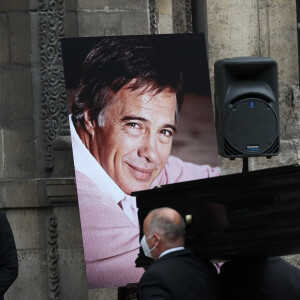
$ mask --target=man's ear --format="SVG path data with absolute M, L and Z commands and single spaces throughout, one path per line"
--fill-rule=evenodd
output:
M 84 111 L 83 115 L 85 126 L 86 131 L 93 137 L 94 137 L 95 132 L 96 122 L 93 120 L 91 120 L 90 115 L 90 111 L 86 110 L 87 111 Z
M 155 236 L 156 240 L 154 245 L 156 248 L 159 244 L 161 239 L 160 236 L 161 235 L 159 235 L 155 233 L 153 235 Z

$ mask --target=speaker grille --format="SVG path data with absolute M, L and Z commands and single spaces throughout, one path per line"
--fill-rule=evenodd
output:
M 265 154 L 270 154 L 274 155 L 275 152 L 275 154 L 279 153 L 279 138 L 277 137 L 273 144 L 265 151 Z
M 225 138 L 224 141 L 224 154 L 228 156 L 233 156 L 242 155 L 242 152 L 239 151 L 231 145 L 229 141 Z
M 238 102 L 231 108 L 226 117 L 224 124 L 224 130 L 225 134 L 224 139 L 224 152 L 226 156 L 245 156 L 273 155 L 279 151 L 275 152 L 271 150 L 279 150 L 278 129 L 278 120 L 275 112 L 272 106 L 265 101 L 259 98 L 247 98 Z
M 225 156 L 232 157 L 243 156 L 244 158 L 245 154 L 237 149 L 231 145 L 229 141 L 225 138 L 224 141 L 224 152 Z M 279 138 L 276 138 L 276 139 L 272 145 L 265 151 L 262 153 L 259 154 L 261 155 L 273 155 L 279 153 L 280 144 L 279 142 Z
M 248 94 L 244 94 L 238 97 L 237 97 L 230 102 L 232 104 L 230 105 L 235 105 L 239 103 L 239 102 L 244 100 L 248 98 L 249 100 L 250 98 L 257 99 L 259 96 L 259 100 L 269 104 L 271 101 L 272 103 L 272 99 L 271 99 L 265 95 L 256 93 L 246 93 Z

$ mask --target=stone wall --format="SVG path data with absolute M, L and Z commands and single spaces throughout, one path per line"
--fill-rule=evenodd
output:
M 91 290 L 87 293 L 80 225 L 76 197 L 72 156 L 66 113 L 65 96 L 59 38 L 63 36 L 67 37 L 109 35 L 181 33 L 192 31 L 191 10 L 191 0 L 130 0 L 126 1 L 108 0 L 11 0 L 0 2 L 0 209 L 6 212 L 14 233 L 19 256 L 20 268 L 19 277 L 7 293 L 4 299 L 117 299 L 117 289 Z M 201 5 L 206 11 L 203 15 L 207 21 L 207 35 L 211 80 L 213 89 L 213 65 L 216 60 L 227 57 L 255 55 L 269 56 L 277 60 L 279 68 L 281 139 L 281 154 L 269 160 L 262 158 L 250 159 L 249 165 L 251 170 L 273 166 L 300 163 L 300 99 L 298 69 L 296 5 L 294 0 L 283 1 L 277 0 L 201 0 Z M 241 161 L 220 159 L 223 173 L 241 172 Z M 299 259 L 296 255 L 286 258 L 299 266 Z
M 263 157 L 257 158 L 249 158 L 249 170 L 254 170 L 285 165 L 300 164 L 300 114 L 299 71 L 297 35 L 296 1 L 264 0 L 251 0 L 247 1 L 233 0 L 223 1 L 207 0 L 208 40 L 210 70 L 212 87 L 214 82 L 213 71 L 213 66 L 216 60 L 226 58 L 241 56 L 261 56 L 270 57 L 276 60 L 278 64 L 279 96 L 281 153 L 269 159 Z M 220 157 L 220 162 L 223 174 L 242 172 L 242 158 L 234 161 Z M 285 256 L 284 258 L 300 268 L 300 255 Z
M 66 122 L 67 118 L 64 94 L 64 82 L 61 61 L 59 38 L 64 32 L 64 1 L 28 1 L 1 1 L 0 8 L 0 136 L 0 207 L 7 215 L 14 234 L 19 260 L 19 276 L 13 285 L 5 295 L 5 299 L 87 299 L 87 288 L 81 234 L 74 177 L 73 162 Z
M 210 71 L 211 73 L 211 81 L 213 87 L 213 66 L 216 60 L 226 58 L 241 56 L 261 56 L 270 57 L 276 60 L 278 64 L 280 117 L 281 153 L 277 156 L 269 160 L 265 158 L 249 158 L 249 169 L 252 170 L 281 165 L 285 165 L 299 163 L 299 150 L 298 146 L 299 140 L 299 125 L 298 112 L 291 108 L 295 105 L 299 83 L 298 68 L 297 28 L 296 5 L 296 1 L 287 1 L 283 2 L 279 0 L 274 1 L 262 0 L 238 1 L 240 0 L 222 1 L 207 0 L 208 38 Z M 241 160 L 237 159 L 234 162 L 227 159 L 221 159 L 221 163 L 223 168 L 223 173 L 232 173 L 241 171 Z

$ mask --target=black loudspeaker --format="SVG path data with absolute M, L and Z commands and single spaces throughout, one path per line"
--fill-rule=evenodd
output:
M 270 157 L 278 154 L 280 146 L 279 133 L 279 115 L 278 92 L 278 70 L 276 61 L 270 58 L 258 57 L 237 57 L 219 60 L 214 64 L 215 87 L 215 121 L 219 155 L 230 158 L 264 156 Z

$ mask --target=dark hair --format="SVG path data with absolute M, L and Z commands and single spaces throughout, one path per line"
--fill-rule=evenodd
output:
M 136 90 L 143 87 L 149 91 L 155 91 L 156 94 L 166 89 L 176 94 L 177 100 L 177 109 L 180 110 L 182 103 L 182 88 L 183 82 L 181 73 L 175 66 L 175 62 L 170 61 L 164 50 L 154 46 L 147 38 L 140 36 L 134 37 L 107 37 L 102 39 L 88 54 L 82 66 L 82 77 L 75 98 L 72 109 L 73 124 L 77 127 L 80 123 L 84 127 L 83 112 L 88 109 L 92 120 L 97 120 L 100 114 L 109 103 L 115 93 L 134 79 L 138 79 L 128 87 L 132 90 Z

